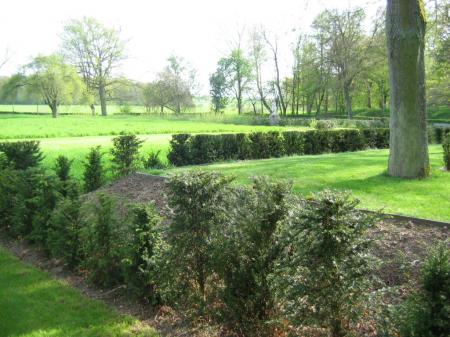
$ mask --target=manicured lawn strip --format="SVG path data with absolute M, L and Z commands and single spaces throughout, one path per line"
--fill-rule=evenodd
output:
M 288 179 L 293 181 L 295 192 L 307 195 L 327 188 L 352 191 L 361 201 L 361 207 L 373 210 L 382 209 L 386 212 L 450 222 L 450 173 L 441 171 L 443 165 L 442 154 L 442 146 L 433 144 L 430 148 L 430 157 L 432 169 L 432 176 L 424 180 L 404 180 L 390 177 L 385 174 L 388 157 L 388 150 L 370 150 L 350 153 L 330 154 L 314 156 L 300 156 L 275 159 L 222 163 L 202 166 L 171 169 L 163 171 L 148 171 L 153 173 L 166 175 L 184 170 L 215 170 L 225 174 L 236 175 L 238 183 L 248 183 L 253 175 L 265 175 L 278 179 Z
M 54 120 L 51 116 L 22 115 L 0 114 L 0 139 L 41 138 L 73 137 L 84 136 L 118 135 L 122 130 L 129 133 L 146 135 L 155 134 L 200 133 L 231 133 L 278 130 L 283 131 L 290 129 L 303 130 L 307 128 L 301 127 L 288 127 L 290 128 L 265 126 L 229 124 L 205 120 L 193 119 L 192 120 L 177 118 L 166 118 L 155 116 L 132 116 L 128 115 L 103 117 L 99 116 L 61 116 Z
M 22 262 L 0 247 L 0 337 L 63 337 L 75 337 L 144 336 L 158 336 L 153 330 L 141 328 L 139 321 L 129 316 L 121 316 L 101 302 L 88 299 L 79 292 L 63 282 L 52 279 L 48 274 Z

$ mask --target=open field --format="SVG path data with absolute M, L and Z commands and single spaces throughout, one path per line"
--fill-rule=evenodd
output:
M 204 120 L 200 119 L 167 118 L 155 116 L 132 116 L 128 115 L 103 117 L 97 116 L 61 116 L 55 120 L 49 116 L 0 114 L 0 139 L 41 138 L 71 137 L 86 136 L 116 135 L 123 131 L 130 133 L 147 135 L 148 134 L 205 133 L 230 133 L 277 130 L 288 130 L 284 127 L 279 127 L 248 125 L 238 125 Z M 306 127 L 290 127 L 288 129 L 302 130 Z
M 76 337 L 103 337 L 140 336 L 144 337 L 158 336 L 155 332 L 144 329 L 139 333 L 139 321 L 129 316 L 122 316 L 99 301 L 94 301 L 87 298 L 67 284 L 52 279 L 50 275 L 22 262 L 0 247 L 0 337 L 48 337 L 53 336 Z
M 388 157 L 388 150 L 371 150 L 359 152 L 321 155 L 315 156 L 300 156 L 275 159 L 234 162 L 192 167 L 171 169 L 163 171 L 151 171 L 151 173 L 166 175 L 185 170 L 215 170 L 225 174 L 236 175 L 238 183 L 248 183 L 252 176 L 259 175 L 266 175 L 274 178 L 292 180 L 295 192 L 307 195 L 327 188 L 343 190 L 351 190 L 361 201 L 361 206 L 368 209 L 375 210 L 381 209 L 386 212 L 426 218 L 450 222 L 450 173 L 442 171 L 442 146 L 433 144 L 430 148 L 430 158 L 432 169 L 432 176 L 425 180 L 406 180 L 389 177 L 385 173 Z

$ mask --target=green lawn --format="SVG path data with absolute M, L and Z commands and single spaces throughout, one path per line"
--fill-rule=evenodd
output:
M 61 116 L 56 119 L 54 119 L 49 116 L 10 114 L 0 114 L 0 139 L 41 138 L 71 137 L 86 136 L 116 135 L 123 131 L 131 133 L 147 135 L 152 134 L 202 133 L 230 133 L 292 129 L 299 130 L 304 130 L 304 127 L 279 127 L 248 125 L 240 125 L 223 123 L 215 121 L 210 121 L 206 118 L 202 119 L 196 118 L 190 119 L 186 116 L 162 117 L 149 115 L 145 116 L 134 116 L 126 115 L 102 117 L 98 116 Z
M 307 194 L 329 188 L 341 190 L 351 190 L 361 201 L 361 207 L 374 210 L 382 209 L 386 212 L 420 217 L 450 222 L 450 173 L 439 170 L 443 166 L 442 153 L 442 146 L 433 144 L 430 148 L 430 154 L 432 169 L 432 176 L 425 180 L 403 180 L 390 177 L 385 174 L 388 157 L 388 150 L 371 150 L 351 153 L 331 154 L 312 156 L 300 156 L 275 159 L 223 163 L 197 167 L 180 168 L 163 171 L 150 171 L 154 173 L 164 175 L 183 170 L 215 170 L 223 173 L 237 176 L 237 181 L 241 183 L 247 183 L 252 175 L 265 175 L 279 179 L 288 179 L 293 181 L 295 192 Z
M 88 299 L 79 292 L 63 282 L 52 279 L 50 275 L 20 261 L 0 247 L 0 337 L 100 337 L 121 336 L 125 337 L 138 336 L 146 337 L 157 336 L 156 332 L 152 329 L 143 327 L 137 320 L 129 316 L 123 316 L 114 311 L 101 302 Z

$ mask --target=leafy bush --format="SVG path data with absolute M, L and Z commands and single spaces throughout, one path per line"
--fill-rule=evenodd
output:
M 128 257 L 123 260 L 125 282 L 130 292 L 137 297 L 146 299 L 150 304 L 156 304 L 161 302 L 158 291 L 157 285 L 155 282 L 155 277 L 158 272 L 158 256 L 161 250 L 163 244 L 160 227 L 161 223 L 161 219 L 155 209 L 154 205 L 139 205 L 134 207 L 133 212 L 131 231 L 131 241 L 128 248 Z
M 190 134 L 179 134 L 177 135 L 173 135 L 170 144 L 170 150 L 168 156 L 169 162 L 175 166 L 182 166 L 192 164 L 192 161 L 190 153 Z
M 247 134 L 241 133 L 237 134 L 236 133 L 237 151 L 237 159 L 242 160 L 246 159 L 250 159 L 252 155 L 252 145 L 250 140 Z
M 191 300 L 193 304 L 198 304 L 203 312 L 207 301 L 207 283 L 212 274 L 211 247 L 213 228 L 224 214 L 224 205 L 227 200 L 229 183 L 232 179 L 213 172 L 189 172 L 171 177 L 169 184 L 169 204 L 173 210 L 173 218 L 169 225 L 167 236 L 171 248 L 170 257 L 170 264 L 174 270 L 172 276 L 176 285 L 175 294 L 185 292 L 186 297 L 181 296 L 176 300 L 184 299 Z
M 443 143 L 443 146 L 444 166 L 449 172 L 450 170 L 450 133 L 448 134 L 447 134 Z
M 144 141 L 139 140 L 136 135 L 129 135 L 123 134 L 113 139 L 113 147 L 111 150 L 113 167 L 118 177 L 128 175 L 136 171 L 139 157 L 139 149 Z
M 40 149 L 40 143 L 37 141 L 21 141 L 19 142 L 10 142 L 0 143 L 0 152 L 2 152 L 6 155 L 8 162 L 14 169 L 21 170 L 25 170 L 25 169 L 38 166 L 43 159 L 43 155 Z
M 214 244 L 215 268 L 223 283 L 220 292 L 220 298 L 222 302 L 220 316 L 230 331 L 240 336 L 271 336 L 274 331 L 274 326 L 268 322 L 274 318 L 275 306 L 273 293 L 269 286 L 268 277 L 273 271 L 275 262 L 278 257 L 280 250 L 279 243 L 276 239 L 276 234 L 282 220 L 287 216 L 288 204 L 287 200 L 290 194 L 290 185 L 283 183 L 274 183 L 264 178 L 254 178 L 253 188 L 242 188 L 236 191 L 235 198 L 228 211 L 225 225 L 218 227 L 217 237 Z
M 89 277 L 92 282 L 98 285 L 105 286 L 112 286 L 123 282 L 122 263 L 122 259 L 125 255 L 127 236 L 123 227 L 119 224 L 117 212 L 117 201 L 112 197 L 106 194 L 98 194 L 98 200 L 93 200 L 88 211 L 86 218 L 87 226 L 83 228 L 82 237 L 83 246 L 81 251 L 85 257 L 84 264 L 89 273 Z
M 268 133 L 259 132 L 251 133 L 249 136 L 251 143 L 252 159 L 262 159 L 274 157 L 281 157 L 284 153 L 284 149 L 283 140 L 279 132 L 273 131 L 275 132 L 266 132 Z
M 104 177 L 104 171 L 102 163 L 102 154 L 99 146 L 90 149 L 90 150 L 86 158 L 86 162 L 84 164 L 84 174 L 83 172 L 84 188 L 85 192 L 90 192 L 95 190 L 101 187 L 103 183 Z
M 368 285 L 367 275 L 370 270 L 370 261 L 368 251 L 370 242 L 365 235 L 367 230 L 375 225 L 376 218 L 356 209 L 358 201 L 351 198 L 349 194 L 330 191 L 325 191 L 314 196 L 312 200 L 302 201 L 294 208 L 280 235 L 279 241 L 286 243 L 286 247 L 278 265 L 277 272 L 273 278 L 282 309 L 292 323 L 304 326 L 315 326 L 328 329 L 333 337 L 346 336 L 350 322 L 358 318 L 358 309 Z
M 330 130 L 336 127 L 336 124 L 334 120 L 318 120 L 315 124 L 315 128 L 318 130 Z
M 9 165 L 8 159 L 5 153 L 1 152 L 0 153 L 0 170 L 6 169 Z
M 222 148 L 221 137 L 217 137 L 213 135 L 196 135 L 191 138 L 191 142 L 190 147 L 193 164 L 200 164 L 209 163 L 215 161 L 219 161 L 223 159 L 222 152 Z
M 162 169 L 167 166 L 161 161 L 160 156 L 161 150 L 159 150 L 155 152 L 150 152 L 147 158 L 144 158 L 143 163 L 144 164 L 144 168 L 149 169 Z
M 222 150 L 222 155 L 224 160 L 235 160 L 239 158 L 240 149 L 239 148 L 239 142 L 236 134 L 223 134 L 221 138 L 222 145 L 221 152 Z
M 329 135 L 329 131 L 308 131 L 304 133 L 305 140 L 304 145 L 304 154 L 318 154 L 327 153 L 331 151 L 331 143 Z
M 67 266 L 70 268 L 74 268 L 80 264 L 82 260 L 81 243 L 80 235 L 83 222 L 80 209 L 81 209 L 81 201 L 77 198 L 63 198 L 56 206 L 51 215 L 48 226 L 47 248 L 51 255 L 55 257 L 62 258 Z
M 450 251 L 448 247 L 448 242 L 441 242 L 430 254 L 421 270 L 421 276 L 420 289 L 409 296 L 404 304 L 400 307 L 398 320 L 400 327 L 400 334 L 404 337 L 413 337 L 417 336 L 426 337 L 447 337 L 450 330 Z
M 16 171 L 10 168 L 6 168 L 0 171 L 0 228 L 5 229 L 8 231 L 11 231 L 14 224 L 15 212 L 16 207 L 20 204 L 19 195 L 19 191 L 24 190 L 24 180 L 22 175 L 20 171 Z
M 69 160 L 65 155 L 61 155 L 57 157 L 55 167 L 54 169 L 56 174 L 59 179 L 60 183 L 59 191 L 63 197 L 70 197 L 74 198 L 74 197 L 78 196 L 79 191 L 78 184 L 74 181 L 70 175 L 71 166 L 74 160 Z
M 450 134 L 450 128 L 434 128 L 434 134 L 435 140 L 437 144 L 441 144 L 444 142 L 446 134 Z
M 284 146 L 286 153 L 288 156 L 295 155 L 300 155 L 304 153 L 304 135 L 302 132 L 296 131 L 286 131 L 288 132 L 283 132 Z

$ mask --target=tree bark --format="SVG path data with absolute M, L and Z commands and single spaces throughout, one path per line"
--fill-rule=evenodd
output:
M 58 105 L 56 103 L 52 103 L 51 105 L 50 103 L 51 113 L 52 111 L 52 116 L 53 118 L 57 118 L 58 114 Z
M 95 105 L 93 104 L 91 104 L 90 107 L 92 115 L 93 116 L 95 116 Z
M 102 116 L 107 116 L 106 96 L 105 84 L 104 83 L 100 83 L 99 88 L 99 95 L 101 108 L 101 112 Z
M 390 109 L 390 151 L 388 173 L 392 176 L 404 178 L 422 178 L 429 175 L 429 159 L 427 137 L 427 125 L 425 83 L 424 51 L 426 22 L 423 0 L 388 0 L 386 23 L 391 90 Z
M 343 93 L 344 93 L 345 105 L 347 112 L 348 118 L 351 119 L 353 118 L 352 101 L 352 99 L 350 91 L 350 84 L 344 84 Z

